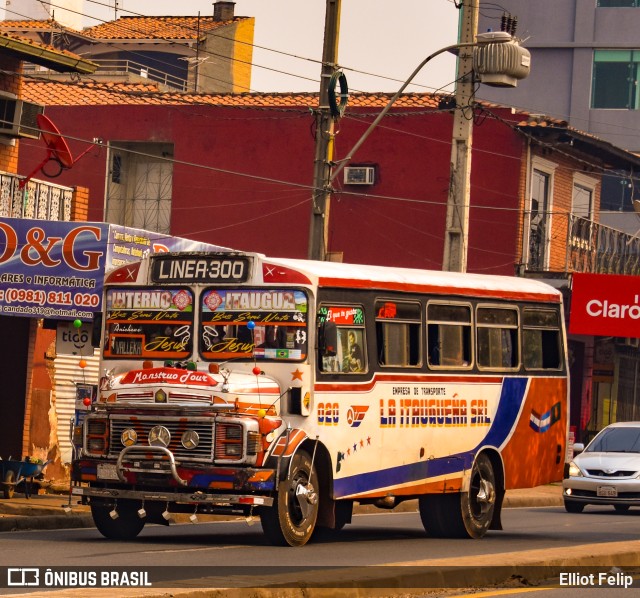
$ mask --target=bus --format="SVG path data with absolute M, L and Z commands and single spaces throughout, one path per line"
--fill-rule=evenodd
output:
M 506 490 L 546 484 L 563 479 L 568 422 L 568 377 L 562 294 L 543 282 L 522 278 L 275 258 L 253 253 L 189 253 L 154 254 L 106 274 L 101 332 L 101 375 L 99 389 L 73 434 L 72 495 L 90 507 L 97 530 L 108 539 L 134 539 L 147 523 L 168 524 L 174 513 L 238 515 L 259 519 L 268 540 L 278 546 L 303 546 L 315 532 L 335 533 L 351 522 L 354 503 L 392 509 L 406 500 L 416 500 L 422 524 L 429 536 L 481 538 L 491 529 L 501 529 L 501 509 Z

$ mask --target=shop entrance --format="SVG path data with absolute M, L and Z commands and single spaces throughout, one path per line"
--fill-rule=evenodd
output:
M 3 334 L 0 343 L 0 359 L 2 375 L 2 391 L 0 395 L 0 458 L 22 459 L 22 452 L 23 430 L 25 418 L 26 372 L 28 361 L 28 354 L 30 323 L 30 318 L 0 316 L 0 328 Z

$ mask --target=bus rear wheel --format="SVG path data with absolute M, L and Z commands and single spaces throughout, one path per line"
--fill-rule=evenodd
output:
M 282 546 L 301 546 L 307 543 L 313 534 L 318 514 L 318 477 L 309 455 L 306 451 L 301 450 L 294 455 L 287 479 L 280 483 L 273 507 L 261 508 L 260 517 L 264 533 L 272 544 Z
M 496 500 L 495 475 L 490 459 L 485 454 L 479 454 L 476 459 L 472 469 L 469 490 L 468 492 L 452 494 L 428 495 L 421 497 L 419 501 L 419 509 L 422 522 L 428 534 L 435 537 L 464 538 L 482 538 L 488 530 L 494 515 Z
M 114 509 L 110 507 L 98 504 L 91 504 L 91 513 L 97 529 L 107 539 L 123 541 L 132 540 L 141 532 L 145 524 L 145 520 L 139 517 L 134 503 L 128 503 L 118 504 L 116 509 L 117 515 L 114 519 L 111 515 Z

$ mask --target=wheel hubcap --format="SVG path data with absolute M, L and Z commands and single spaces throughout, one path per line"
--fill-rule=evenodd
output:
M 313 486 L 310 482 L 306 484 L 299 483 L 295 489 L 295 498 L 303 519 L 307 518 L 310 513 L 312 508 L 317 502 L 318 498 Z
M 487 513 L 491 508 L 495 502 L 495 491 L 493 485 L 490 481 L 480 477 L 477 493 L 475 499 L 476 504 L 481 515 L 482 514 Z

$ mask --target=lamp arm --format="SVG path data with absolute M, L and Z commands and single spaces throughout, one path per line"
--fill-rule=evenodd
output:
M 333 181 L 361 146 L 371 133 L 377 126 L 409 84 L 424 66 L 432 59 L 443 53 L 465 47 L 476 46 L 478 42 L 464 43 L 451 45 L 440 49 L 427 57 L 419 64 L 391 99 L 348 153 L 344 159 L 340 160 L 330 177 L 329 182 Z

